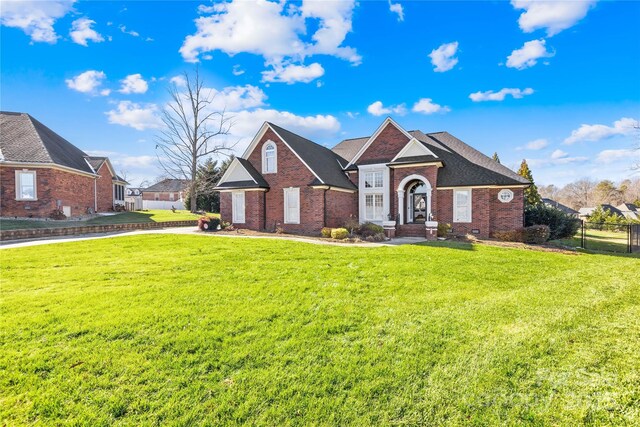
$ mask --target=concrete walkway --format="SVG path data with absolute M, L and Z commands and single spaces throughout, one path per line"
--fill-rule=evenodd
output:
M 386 242 L 344 243 L 301 237 L 276 235 L 278 234 L 268 235 L 224 234 L 220 233 L 210 232 L 205 233 L 191 227 L 174 227 L 168 228 L 149 230 L 139 230 L 127 232 L 103 233 L 80 236 L 64 236 L 38 239 L 28 240 L 17 240 L 0 242 L 0 250 L 4 249 L 35 246 L 60 243 L 111 238 L 149 234 L 171 234 L 194 235 L 219 238 L 243 238 L 266 239 L 281 239 L 321 245 L 327 245 L 347 247 L 369 247 L 396 246 L 406 244 L 412 244 L 426 242 L 425 238 L 407 237 L 396 238 Z

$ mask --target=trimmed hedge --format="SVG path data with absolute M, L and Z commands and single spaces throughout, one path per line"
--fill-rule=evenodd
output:
M 525 227 L 536 225 L 545 225 L 549 227 L 550 231 L 550 239 L 553 240 L 567 238 L 574 236 L 580 227 L 580 221 L 555 208 L 542 204 L 525 207 Z
M 331 238 L 332 231 L 333 229 L 331 228 L 325 227 L 321 229 L 321 236 L 327 238 Z
M 550 227 L 546 225 L 532 225 L 523 229 L 523 239 L 525 243 L 541 244 L 549 240 L 550 234 Z
M 342 240 L 347 238 L 349 235 L 349 231 L 345 228 L 336 228 L 331 231 L 331 238 L 338 240 Z

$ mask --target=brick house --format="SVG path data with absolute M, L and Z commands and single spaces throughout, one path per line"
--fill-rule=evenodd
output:
M 179 179 L 165 179 L 146 188 L 141 189 L 142 195 L 142 203 L 143 209 L 169 209 L 173 208 L 182 210 L 185 209 L 184 201 L 184 197 L 188 190 L 191 181 Z
M 124 196 L 126 181 L 117 175 L 111 163 L 107 157 L 90 156 L 26 113 L 0 112 L 0 217 L 23 217 L 46 218 L 56 209 L 62 210 L 69 217 L 78 217 L 94 212 L 112 211 L 117 204 L 124 205 Z
M 438 222 L 450 223 L 455 233 L 471 233 L 487 238 L 497 231 L 512 230 L 523 226 L 524 190 L 530 182 L 446 132 L 426 134 L 420 131 L 407 131 L 388 117 L 371 136 L 345 140 L 329 149 L 271 123 L 265 122 L 243 155 L 232 162 L 218 184 L 222 218 L 244 228 L 272 231 L 279 227 L 290 233 L 317 234 L 322 227 L 339 227 L 349 218 L 382 225 L 389 236 L 404 235 L 435 237 Z

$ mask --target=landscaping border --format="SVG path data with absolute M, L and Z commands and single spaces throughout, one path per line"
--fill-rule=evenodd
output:
M 0 231 L 0 241 L 18 240 L 77 235 L 114 232 L 123 231 L 156 229 L 170 227 L 180 227 L 197 226 L 197 220 L 184 220 L 180 221 L 154 222 L 146 223 L 111 224 L 84 226 L 50 228 L 7 230 Z

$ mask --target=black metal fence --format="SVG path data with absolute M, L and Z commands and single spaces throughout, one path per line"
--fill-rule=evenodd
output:
M 640 224 L 619 224 L 583 222 L 581 226 L 581 232 L 580 239 L 582 248 L 591 250 L 600 251 L 624 253 L 640 253 Z

